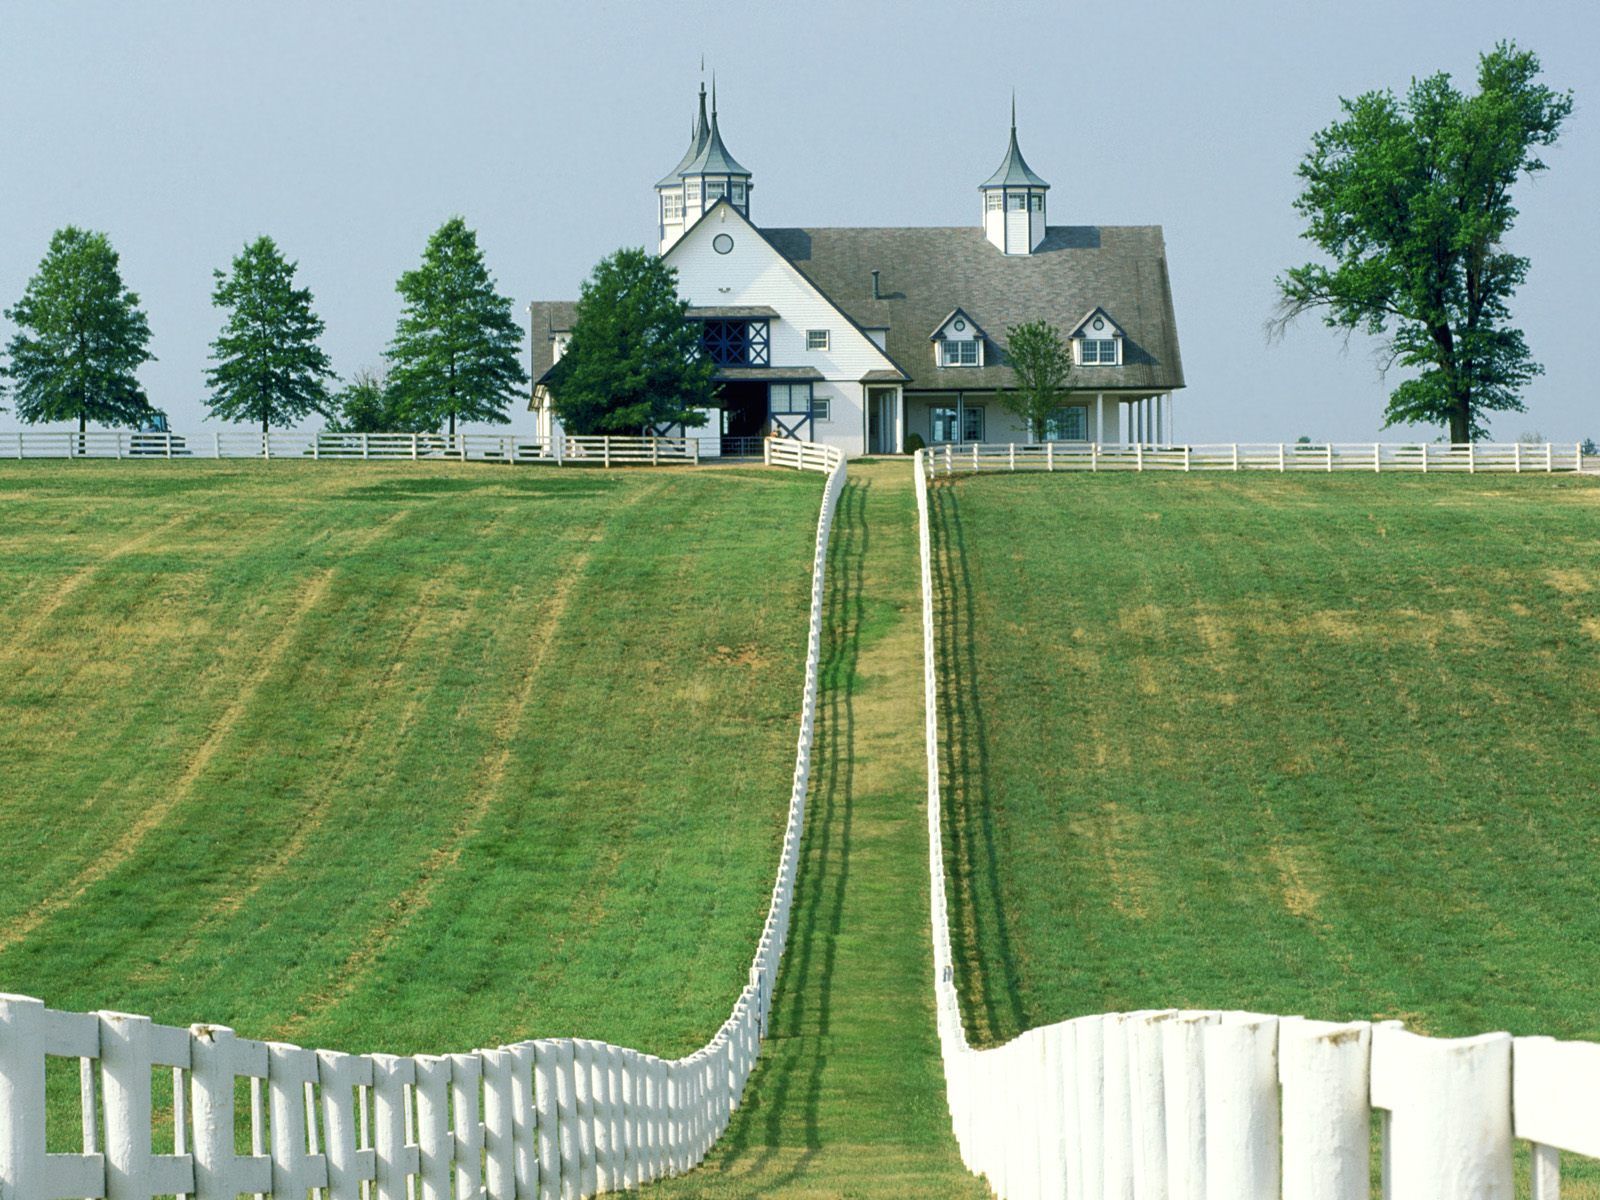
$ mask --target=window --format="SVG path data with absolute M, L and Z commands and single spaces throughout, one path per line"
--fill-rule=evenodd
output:
M 931 439 L 933 443 L 946 443 L 960 441 L 983 441 L 985 411 L 983 406 L 966 406 L 959 413 L 955 407 L 931 407 L 929 411 Z
M 1087 408 L 1080 406 L 1071 406 L 1058 409 L 1047 423 L 1045 434 L 1047 441 L 1087 441 Z
M 929 409 L 931 441 L 935 443 L 947 443 L 956 441 L 956 409 L 952 407 L 933 407 Z
M 662 219 L 666 222 L 674 222 L 681 221 L 683 216 L 683 198 L 681 193 L 676 191 L 670 191 L 663 194 L 662 199 Z
M 1027 196 L 1020 194 L 1012 194 L 1008 196 L 1007 207 L 1009 211 L 1025 211 L 1027 204 Z
M 808 330 L 806 336 L 806 349 L 812 351 L 827 351 L 830 347 L 830 331 L 825 330 Z
M 986 212 L 992 212 L 1002 211 L 1004 198 L 1002 193 L 992 191 L 986 194 Z
M 736 181 L 731 184 L 731 199 L 737 205 L 744 205 L 746 198 L 746 185 L 742 182 Z
M 978 342 L 974 339 L 962 340 L 947 340 L 940 342 L 940 365 L 948 367 L 975 366 L 979 364 Z
M 1103 339 L 1083 338 L 1080 362 L 1086 365 L 1118 365 L 1118 349 L 1116 339 Z
M 814 418 L 819 421 L 831 421 L 831 397 L 812 397 L 811 411 Z
M 697 207 L 700 203 L 700 184 L 698 180 L 692 180 L 687 182 L 686 187 L 686 207 Z
M 716 200 L 722 197 L 726 194 L 727 183 L 722 180 L 713 180 L 707 182 L 705 186 L 706 201 L 708 207 Z
M 1030 196 L 1030 209 L 1034 212 L 1042 212 L 1044 199 L 1043 194 L 1034 194 Z
M 570 340 L 568 335 L 558 335 L 553 339 L 552 364 L 559 361 L 562 357 Z
M 980 406 L 968 406 L 963 409 L 962 440 L 972 442 L 981 442 L 984 438 L 984 408 Z
M 813 411 L 812 385 L 809 381 L 801 383 L 773 383 L 769 385 L 769 401 L 771 413 L 788 415 L 799 414 L 810 415 Z
M 713 363 L 720 366 L 766 366 L 770 364 L 768 322 L 764 320 L 751 321 L 733 320 L 706 320 L 702 330 L 702 349 Z

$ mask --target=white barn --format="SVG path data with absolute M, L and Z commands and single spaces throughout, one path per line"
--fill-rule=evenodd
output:
M 718 369 L 721 426 L 698 432 L 733 439 L 795 437 L 831 444 L 851 454 L 900 452 L 913 433 L 926 444 L 1027 440 L 1026 427 L 999 401 L 1017 383 L 1006 352 L 1007 329 L 1031 320 L 1046 319 L 1071 340 L 1075 361 L 1066 400 L 1047 434 L 1052 440 L 1161 443 L 1172 440 L 1172 395 L 1184 385 L 1162 233 L 1158 226 L 1048 225 L 1048 184 L 1030 169 L 1018 146 L 1014 110 L 1009 143 L 1001 166 L 979 186 L 981 222 L 970 227 L 760 228 L 750 219 L 754 177 L 726 150 L 713 94 L 709 115 L 703 85 L 691 143 L 679 164 L 657 183 L 659 254 L 677 270 L 679 289 Z M 532 303 L 534 407 L 543 440 L 557 430 L 545 382 L 573 326 L 574 302 Z

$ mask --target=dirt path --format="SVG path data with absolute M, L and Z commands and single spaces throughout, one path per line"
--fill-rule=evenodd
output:
M 775 999 L 772 1030 L 740 1111 L 705 1166 L 648 1194 L 699 1197 L 977 1197 L 989 1194 L 960 1164 L 949 1128 L 932 1006 L 926 873 L 915 509 L 908 463 L 853 465 L 834 528 L 814 771 L 794 923 Z

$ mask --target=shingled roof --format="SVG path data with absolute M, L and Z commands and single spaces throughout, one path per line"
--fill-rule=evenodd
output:
M 1002 343 L 1008 327 L 1043 318 L 1067 334 L 1090 309 L 1103 306 L 1125 333 L 1122 367 L 1075 367 L 1069 385 L 1075 389 L 1171 390 L 1185 386 L 1161 229 L 1155 226 L 1051 226 L 1037 249 L 1028 255 L 1004 256 L 977 227 L 763 229 L 762 234 L 860 327 L 887 328 L 887 354 L 911 376 L 907 391 L 1010 388 L 1017 384 Z M 956 305 L 991 334 L 983 368 L 938 368 L 927 336 Z M 872 271 L 880 271 L 879 300 L 872 299 Z
M 530 325 L 532 332 L 532 379 L 537 385 L 553 364 L 555 335 L 570 332 L 574 323 L 577 304 L 573 301 L 533 301 L 530 306 Z

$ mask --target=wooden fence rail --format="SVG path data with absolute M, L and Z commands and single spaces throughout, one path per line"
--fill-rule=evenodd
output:
M 1453 444 L 1409 443 L 1244 443 L 1173 445 L 1079 443 L 1007 444 L 966 443 L 930 448 L 921 457 L 927 476 L 996 471 L 1123 471 L 1146 472 L 1157 471 L 1396 472 L 1576 472 L 1595 465 L 1594 456 L 1585 456 L 1581 443 L 1477 443 Z
M 464 1053 L 433 1055 L 350 1054 L 251 1040 L 221 1026 L 168 1027 L 136 1014 L 55 1012 L 33 997 L 0 994 L 0 1200 L 150 1200 L 158 1195 L 233 1200 L 244 1194 L 288 1200 L 442 1200 L 482 1196 L 492 1200 L 565 1200 L 632 1188 L 697 1166 L 726 1127 L 760 1051 L 788 929 L 800 851 L 815 725 L 828 542 L 847 467 L 840 452 L 817 446 L 803 455 L 808 469 L 827 472 L 814 547 L 804 688 L 794 773 L 776 880 L 748 977 L 726 1020 L 702 1049 L 674 1061 L 584 1038 L 538 1039 Z M 47 1060 L 75 1060 L 80 1082 L 75 1152 L 51 1153 L 46 1134 Z M 155 1112 L 152 1080 L 155 1071 L 172 1073 L 171 1110 Z M 171 1128 L 162 1149 L 153 1148 L 154 1131 Z
M 1532 1200 L 1558 1200 L 1561 1152 L 1600 1158 L 1600 1045 L 1497 1033 L 1458 1039 L 1433 1039 L 1408 1032 L 1397 1022 L 1330 1022 L 1239 1012 L 1170 1010 L 1090 1015 L 1031 1030 L 995 1049 L 977 1050 L 967 1043 L 954 974 L 943 858 L 938 713 L 928 481 L 943 450 L 918 451 L 916 475 L 922 601 L 928 842 L 936 1012 L 951 1120 L 964 1162 L 1005 1200 L 1280 1200 L 1369 1200 L 1374 1150 L 1379 1155 L 1384 1200 L 1513 1200 L 1514 1144 L 1529 1142 Z M 1374 1148 L 1373 1112 L 1380 1120 Z

